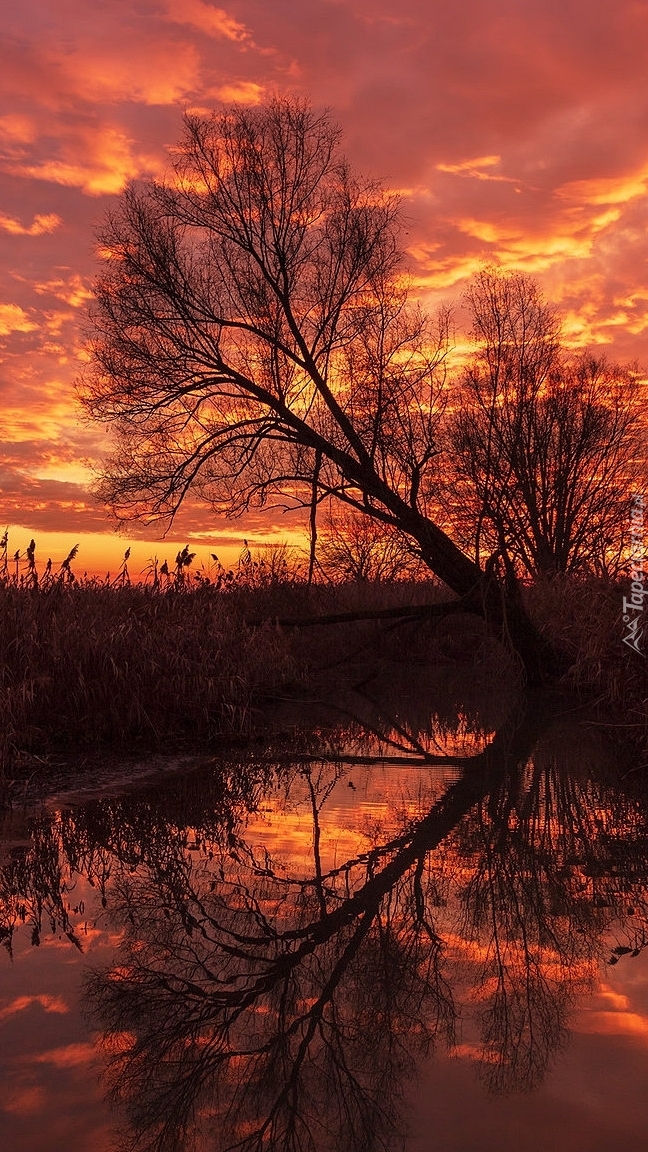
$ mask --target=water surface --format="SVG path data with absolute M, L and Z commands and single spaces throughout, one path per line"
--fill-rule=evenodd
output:
M 387 692 L 356 690 L 336 710 L 312 710 L 246 751 L 141 780 L 129 789 L 94 785 L 94 793 L 63 791 L 6 815 L 0 861 L 0 1007 L 3 1131 L 7 1146 L 21 1152 L 69 1148 L 102 1152 L 120 1142 L 144 1148 L 361 1150 L 526 1152 L 608 1149 L 621 1141 L 642 1148 L 648 1121 L 648 963 L 647 959 L 648 805 L 640 774 L 604 730 L 563 701 L 536 696 L 508 706 L 432 706 L 429 694 L 403 693 L 389 676 Z

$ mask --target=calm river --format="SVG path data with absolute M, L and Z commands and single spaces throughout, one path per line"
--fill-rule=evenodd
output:
M 15 1152 L 101 1152 L 113 1148 L 346 1152 L 404 1149 L 408 1152 L 609 1152 L 611 1147 L 645 1148 L 648 1120 L 648 802 L 640 777 L 604 730 L 560 701 L 534 697 L 500 717 L 465 708 L 426 710 L 420 701 L 401 701 L 392 715 L 362 692 L 362 702 L 259 741 L 256 752 L 204 760 L 172 772 L 167 765 L 127 789 L 96 778 L 85 792 L 61 786 L 6 813 L 0 846 L 0 1099 L 3 1146 Z

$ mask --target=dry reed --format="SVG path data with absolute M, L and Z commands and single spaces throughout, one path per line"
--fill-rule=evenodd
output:
M 25 755 L 104 748 L 204 749 L 217 741 L 253 734 L 255 703 L 291 683 L 340 677 L 344 661 L 381 662 L 395 643 L 402 658 L 408 629 L 385 630 L 370 621 L 353 627 L 280 630 L 271 622 L 278 617 L 298 617 L 436 601 L 446 598 L 436 582 L 307 586 L 297 560 L 286 548 L 253 555 L 245 547 L 238 565 L 228 573 L 216 561 L 210 573 L 191 571 L 192 555 L 186 547 L 178 555 L 174 569 L 152 563 L 146 583 L 130 584 L 127 552 L 116 577 L 102 582 L 74 576 L 75 547 L 55 570 L 50 562 L 38 570 L 33 540 L 25 553 L 9 557 L 7 536 L 0 543 L 0 770 L 14 771 Z M 568 687 L 597 698 L 636 743 L 648 749 L 648 662 L 622 645 L 621 589 L 603 581 L 563 579 L 527 589 L 528 608 L 551 642 L 569 655 Z M 427 658 L 447 679 L 453 667 L 460 681 L 491 674 L 498 653 L 481 626 L 473 636 L 467 623 L 452 620 L 429 627 L 424 646 Z M 499 685 L 510 680 L 511 669 L 502 665 L 495 679 Z
M 603 716 L 619 726 L 644 754 L 648 749 L 648 659 L 640 653 L 635 652 L 622 643 L 625 630 L 622 619 L 623 594 L 628 592 L 628 583 L 589 576 L 580 578 L 566 576 L 543 582 L 538 582 L 526 591 L 527 604 L 530 612 L 550 642 L 567 656 L 569 667 L 564 679 L 567 687 L 595 699 Z
M 2 753 L 5 764 L 24 752 L 40 754 L 55 750 L 112 747 L 205 745 L 217 737 L 245 735 L 250 729 L 250 711 L 256 693 L 271 690 L 290 672 L 287 641 L 272 627 L 248 630 L 229 601 L 208 588 L 184 595 L 159 595 L 144 586 L 104 587 L 56 585 L 47 592 L 13 587 L 0 588 L 0 723 L 2 727 Z

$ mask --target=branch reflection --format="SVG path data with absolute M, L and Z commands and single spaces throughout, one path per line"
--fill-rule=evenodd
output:
M 402 1135 L 402 1095 L 418 1057 L 438 1042 L 453 1047 L 460 1014 L 462 1050 L 472 1053 L 491 1090 L 526 1090 L 538 1084 L 565 1041 L 569 1006 L 593 978 L 598 958 L 643 947 L 646 918 L 648 863 L 645 803 L 604 780 L 565 761 L 566 737 L 549 704 L 536 699 L 525 715 L 501 729 L 430 808 L 334 867 L 322 857 L 321 826 L 340 767 L 304 763 L 282 778 L 292 801 L 311 812 L 311 862 L 308 872 L 284 866 L 246 839 L 241 826 L 227 820 L 198 856 L 173 845 L 160 855 L 160 846 L 134 874 L 121 873 L 111 889 L 113 915 L 126 932 L 114 966 L 87 978 L 88 1007 L 107 1037 L 113 1098 L 126 1107 L 134 1144 L 145 1149 L 179 1150 L 199 1132 L 203 1147 L 254 1151 L 398 1148 Z

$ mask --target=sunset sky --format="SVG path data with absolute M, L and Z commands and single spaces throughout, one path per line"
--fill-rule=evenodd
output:
M 0 468 L 0 530 L 9 524 L 12 552 L 36 537 L 39 555 L 61 560 L 71 545 L 80 542 L 79 568 L 116 568 L 125 547 L 87 489 L 107 442 L 104 432 L 83 422 L 73 395 L 83 347 L 83 327 L 96 269 L 95 228 L 129 179 L 163 174 L 186 108 L 208 110 L 233 101 L 256 103 L 275 90 L 295 92 L 331 109 L 344 130 L 344 148 L 355 166 L 402 192 L 408 224 L 407 244 L 414 280 L 431 305 L 458 302 L 471 274 L 487 261 L 534 274 L 563 313 L 567 338 L 576 345 L 597 344 L 616 360 L 648 362 L 648 4 L 625 0 L 398 0 L 237 0 L 222 9 L 204 0 L 26 0 L 4 7 L 0 65 L 0 380 L 3 414 Z M 229 523 L 194 504 L 179 517 L 168 541 L 156 544 L 153 529 L 139 530 L 133 572 L 154 553 L 172 559 L 176 544 L 190 540 L 231 560 L 244 535 L 255 541 L 277 540 L 285 530 L 277 513 Z

